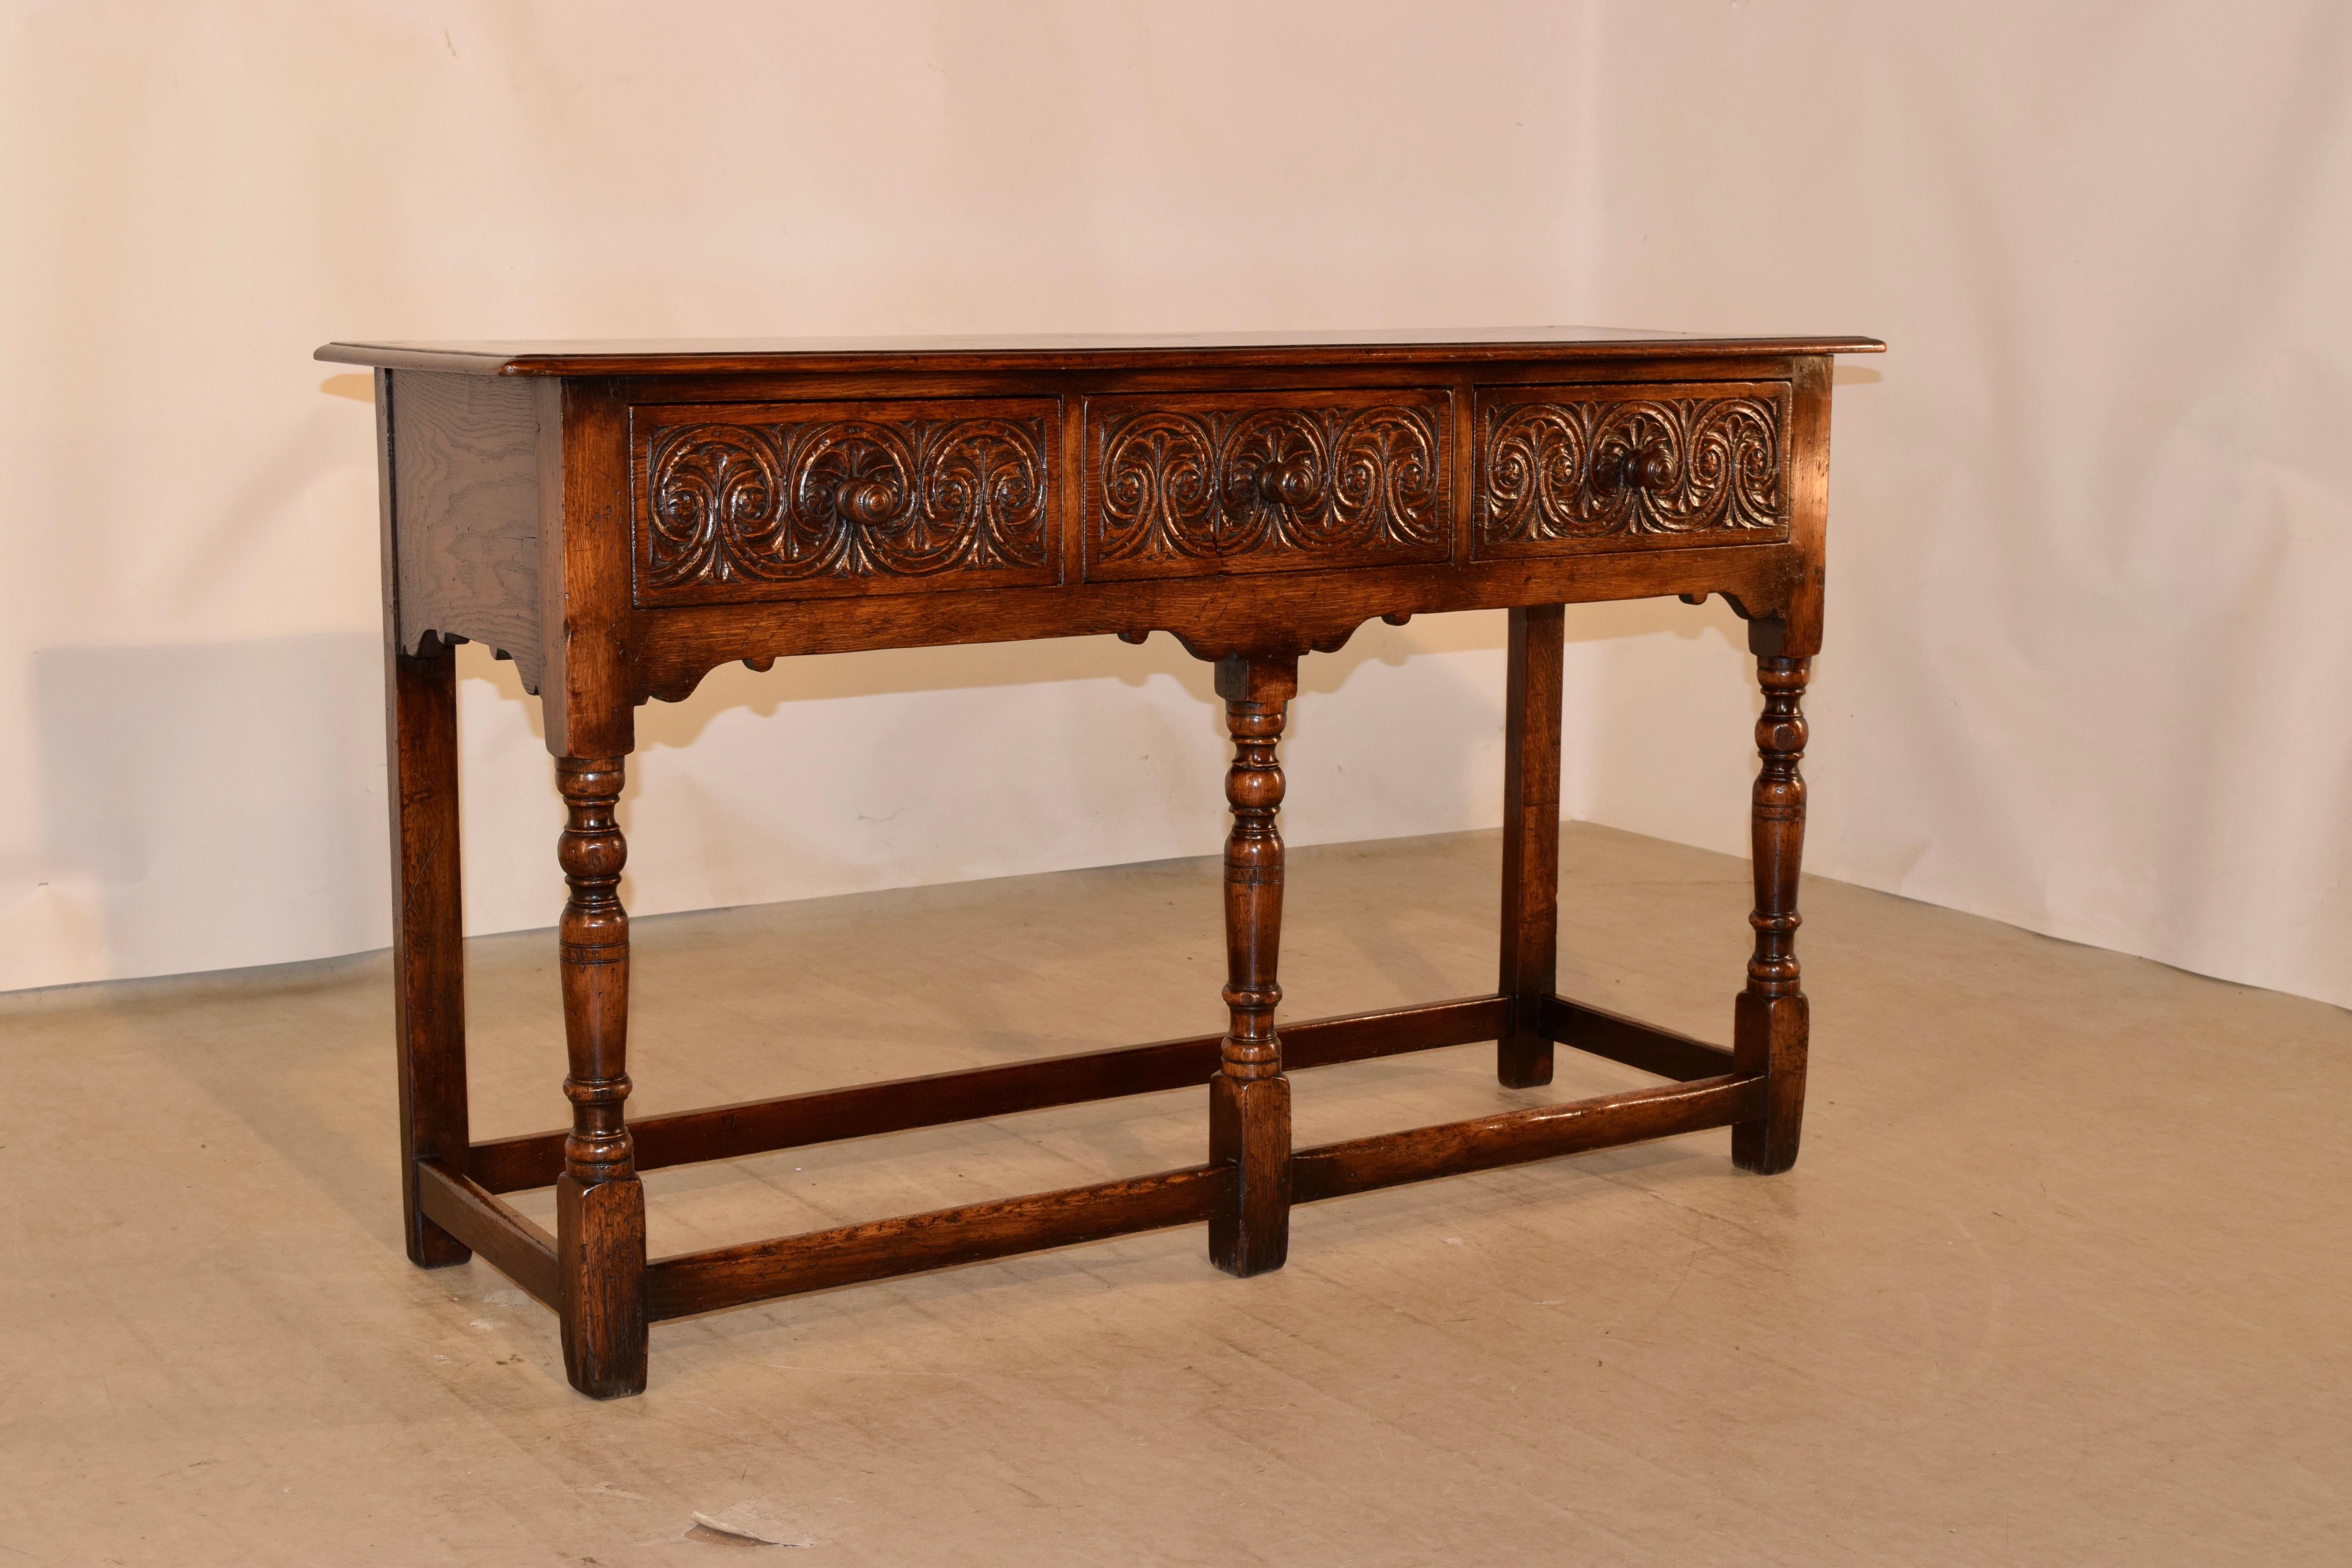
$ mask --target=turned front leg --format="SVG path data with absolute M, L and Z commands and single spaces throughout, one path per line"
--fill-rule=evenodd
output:
M 629 961 L 628 923 L 617 890 L 626 848 L 614 815 L 624 780 L 624 760 L 559 758 L 556 777 L 569 814 L 558 855 L 571 890 L 560 927 L 560 965 L 569 1060 L 565 1091 L 574 1109 L 557 1190 L 562 1335 L 567 1373 L 575 1389 L 601 1398 L 639 1393 L 646 1384 L 647 1333 L 642 1291 L 646 1256 L 644 1201 L 623 1109 L 631 1085 L 625 1072 Z
M 1222 1043 L 1220 1069 L 1211 1085 L 1210 1159 L 1237 1167 L 1239 1184 L 1236 1205 L 1210 1219 L 1210 1258 L 1220 1268 L 1244 1277 L 1278 1268 L 1286 1258 L 1290 1175 L 1290 1089 L 1283 1069 L 1275 1017 L 1281 993 L 1276 980 L 1282 903 L 1284 850 L 1276 822 L 1285 786 L 1276 751 L 1296 687 L 1296 658 L 1228 658 L 1219 662 L 1216 681 L 1235 749 L 1225 788 L 1234 820 L 1224 856 L 1224 912 L 1229 978 L 1222 994 L 1229 1011 L 1229 1029 Z
M 1797 899 L 1805 816 L 1805 786 L 1799 767 L 1808 735 L 1800 705 L 1809 677 L 1810 658 L 1765 656 L 1757 660 L 1766 703 L 1756 730 L 1761 764 L 1754 788 L 1751 819 L 1755 907 L 1750 921 L 1756 934 L 1746 989 L 1737 1001 L 1734 1048 L 1737 1070 L 1767 1076 L 1766 1114 L 1762 1120 L 1733 1126 L 1733 1158 L 1739 1167 L 1763 1174 L 1789 1170 L 1797 1157 L 1806 1076 L 1809 1021 L 1793 942 L 1800 921 Z

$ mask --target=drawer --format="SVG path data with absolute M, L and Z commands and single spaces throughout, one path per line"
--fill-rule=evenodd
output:
M 1788 383 L 1766 382 L 1622 386 L 1485 386 L 1477 390 L 1478 479 L 1472 556 L 1486 560 L 1549 555 L 1588 548 L 1613 549 L 1786 539 L 1789 522 L 1786 442 L 1790 413 Z
M 1445 562 L 1452 556 L 1451 393 L 1443 387 L 1098 395 L 1086 403 L 1085 575 L 1092 581 Z
M 630 411 L 635 523 L 634 603 L 657 606 L 1058 583 L 1061 574 L 1054 495 L 1060 442 L 1057 398 L 638 405 Z

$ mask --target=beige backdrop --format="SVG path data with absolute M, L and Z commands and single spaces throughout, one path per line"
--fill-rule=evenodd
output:
M 2352 16 L 2340 3 L 1465 5 L 224 4 L 10 5 L 0 55 L 0 988 L 280 962 L 386 942 L 373 486 L 366 381 L 307 359 L 329 337 L 1341 327 L 1553 322 L 1881 334 L 1895 351 L 1840 375 L 1829 647 L 1816 681 L 1812 869 L 2208 972 L 2352 1004 Z M 647 711 L 629 804 L 632 907 L 646 912 L 1213 850 L 1221 833 L 1221 731 L 1203 672 L 1161 638 L 826 658 L 713 677 L 689 703 Z M 1368 627 L 1341 656 L 1310 660 L 1289 754 L 1294 841 L 1441 831 L 1498 820 L 1499 617 Z M 1742 847 L 1752 700 L 1734 621 L 1668 603 L 1572 613 L 1570 814 L 1723 849 Z M 547 925 L 558 906 L 554 805 L 533 702 L 470 647 L 462 667 L 472 929 Z

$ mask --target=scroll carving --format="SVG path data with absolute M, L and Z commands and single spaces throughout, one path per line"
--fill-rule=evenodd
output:
M 1487 403 L 1482 410 L 1482 488 L 1477 535 L 1480 547 L 1537 544 L 1611 535 L 1682 535 L 1779 530 L 1786 526 L 1782 404 L 1773 388 L 1757 386 L 1728 395 L 1614 397 Z
M 1048 422 L 1045 417 L 837 418 L 776 424 L 699 423 L 656 430 L 645 452 L 646 511 L 640 558 L 640 596 L 679 597 L 706 585 L 788 584 L 829 579 L 921 578 L 951 572 L 1036 571 L 1047 566 Z
M 1414 560 L 1443 559 L 1448 546 L 1442 405 L 1398 402 L 1353 406 L 1148 407 L 1107 417 L 1097 426 L 1094 564 L 1130 563 L 1130 571 L 1251 555 L 1307 557 L 1297 564 L 1322 564 L 1335 555 Z

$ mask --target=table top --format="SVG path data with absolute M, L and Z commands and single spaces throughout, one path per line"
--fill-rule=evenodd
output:
M 914 363 L 935 369 L 1044 370 L 1203 363 L 1239 365 L 1298 363 L 1305 356 L 1327 363 L 1407 363 L 1444 361 L 1677 357 L 1719 354 L 1812 355 L 1884 352 L 1885 343 L 1866 337 L 1717 337 L 1642 329 L 1555 325 L 1297 332 L 576 340 L 360 341 L 330 342 L 316 351 L 318 360 L 389 368 L 516 376 L 575 376 L 878 369 Z

